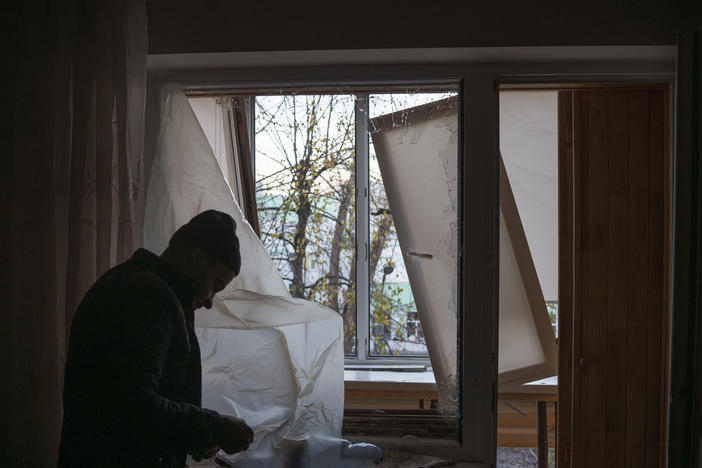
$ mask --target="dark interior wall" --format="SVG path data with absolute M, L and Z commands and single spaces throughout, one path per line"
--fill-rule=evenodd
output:
M 293 50 L 505 46 L 674 44 L 678 30 L 702 15 L 702 1 L 623 0 L 592 0 L 578 3 L 559 0 L 532 2 L 521 0 L 454 1 L 436 0 L 415 3 L 377 0 L 360 0 L 352 2 L 338 2 L 253 0 L 249 1 L 223 0 L 187 1 L 147 0 L 150 54 Z

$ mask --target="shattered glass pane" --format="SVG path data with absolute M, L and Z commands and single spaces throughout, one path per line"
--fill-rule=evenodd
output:
M 457 251 L 458 235 L 458 92 L 416 94 L 406 93 L 370 95 L 370 130 L 373 144 L 370 153 L 370 199 L 371 229 L 370 264 L 371 320 L 370 324 L 371 352 L 376 355 L 429 356 L 439 390 L 438 409 L 453 414 L 456 408 L 458 265 Z

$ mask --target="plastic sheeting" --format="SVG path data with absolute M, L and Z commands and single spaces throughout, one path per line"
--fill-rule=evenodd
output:
M 203 406 L 219 412 L 244 418 L 255 431 L 254 443 L 246 452 L 228 458 L 234 466 L 261 467 L 284 463 L 281 452 L 291 440 L 305 439 L 304 466 L 341 466 L 340 456 L 342 445 L 340 434 L 343 415 L 343 337 L 341 316 L 331 310 L 312 302 L 291 298 L 274 264 L 237 205 L 205 135 L 184 94 L 174 85 L 165 85 L 157 97 L 160 109 L 160 129 L 149 178 L 144 233 L 145 247 L 157 253 L 165 249 L 172 233 L 196 214 L 207 209 L 217 209 L 232 215 L 237 222 L 242 256 L 242 267 L 239 276 L 216 297 L 213 309 L 196 311 L 196 328 L 202 352 L 203 380 Z

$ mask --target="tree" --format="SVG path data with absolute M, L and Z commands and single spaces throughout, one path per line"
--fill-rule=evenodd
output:
M 283 95 L 256 98 L 256 190 L 262 241 L 276 263 L 292 296 L 317 301 L 335 310 L 343 317 L 346 354 L 355 354 L 356 320 L 355 177 L 354 95 Z M 399 299 L 403 291 L 401 287 L 386 283 L 386 277 L 394 270 L 393 251 L 398 246 L 390 209 L 380 175 L 373 174 L 370 181 L 371 223 L 372 227 L 369 251 L 369 272 L 371 280 L 371 323 L 383 325 L 383 332 L 373 336 L 375 351 L 384 354 L 396 353 L 392 343 L 406 334 L 406 308 Z
M 355 258 L 354 213 L 355 161 L 353 96 L 292 96 L 257 98 L 257 153 L 268 160 L 268 167 L 264 170 L 257 169 L 257 195 L 261 224 L 262 241 L 277 264 L 292 296 L 318 301 L 342 314 L 345 334 L 345 352 L 354 353 L 355 323 Z
M 371 235 L 369 258 L 369 269 L 372 287 L 370 292 L 371 308 L 371 329 L 381 328 L 380 332 L 370 333 L 375 354 L 388 355 L 400 354 L 402 350 L 399 345 L 408 338 L 407 316 L 410 311 L 407 304 L 403 304 L 401 300 L 405 287 L 399 285 L 386 282 L 388 276 L 394 272 L 397 266 L 394 260 L 397 238 L 385 189 L 379 173 L 372 171 L 370 175 Z

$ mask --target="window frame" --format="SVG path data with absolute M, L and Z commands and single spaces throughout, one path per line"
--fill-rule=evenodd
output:
M 354 94 L 355 144 L 355 204 L 356 278 L 356 357 L 345 356 L 345 365 L 353 362 L 360 363 L 369 362 L 370 338 L 370 282 L 368 253 L 369 249 L 369 234 L 370 230 L 369 209 L 370 198 L 368 194 L 369 164 L 369 147 L 368 124 L 369 94 L 366 92 Z
M 354 233 L 355 237 L 356 287 L 356 334 L 356 355 L 345 355 L 344 363 L 348 366 L 371 365 L 399 368 L 421 364 L 427 368 L 431 366 L 429 354 L 416 356 L 404 355 L 392 356 L 374 355 L 370 353 L 371 327 L 369 256 L 370 240 L 370 182 L 369 175 L 370 153 L 369 112 L 370 94 L 392 92 L 399 94 L 403 92 L 421 92 L 425 87 L 419 88 L 397 84 L 391 89 L 351 89 L 343 95 L 353 96 L 354 101 L 355 157 L 355 220 Z M 255 120 L 256 98 L 261 95 L 286 94 L 287 88 L 266 90 L 256 94 L 237 94 L 231 90 L 224 95 L 241 97 L 245 105 L 249 147 L 252 172 L 255 176 L 256 153 Z M 233 122 L 230 109 L 227 114 L 229 120 L 222 123 L 229 126 L 224 130 L 230 144 L 234 145 L 236 129 L 232 127 Z M 227 154 L 234 169 L 235 175 L 241 175 L 240 162 L 234 155 L 238 152 L 228 147 Z M 426 90 L 438 92 L 458 91 L 458 83 L 449 87 L 445 84 L 440 86 L 428 85 Z M 314 94 L 332 94 L 334 88 L 319 87 L 313 90 Z M 192 96 L 208 95 L 190 90 L 187 94 Z M 229 181 L 231 187 L 238 187 L 237 181 Z M 215 93 L 211 96 L 221 97 L 223 93 Z
M 303 65 L 280 67 L 248 67 L 238 62 L 235 54 L 225 59 L 217 54 L 211 59 L 221 68 L 208 68 L 200 55 L 174 57 L 169 69 L 164 60 L 148 59 L 159 68 L 149 72 L 149 82 L 178 81 L 188 91 L 218 93 L 228 90 L 256 90 L 278 88 L 308 88 L 312 86 L 381 86 L 397 83 L 460 83 L 462 116 L 459 120 L 459 161 L 463 161 L 460 173 L 463 178 L 462 208 L 463 236 L 458 241 L 463 254 L 459 270 L 462 292 L 459 301 L 459 403 L 457 440 L 424 439 L 403 449 L 468 462 L 466 466 L 477 467 L 495 466 L 497 435 L 497 353 L 498 335 L 499 195 L 498 172 L 499 152 L 498 85 L 515 84 L 655 81 L 672 82 L 675 76 L 675 62 L 652 50 L 648 54 L 643 46 L 628 48 L 602 48 L 602 54 L 585 46 L 580 54 L 575 52 L 578 47 L 529 48 L 517 48 L 506 55 L 505 48 L 496 48 L 494 53 L 484 50 L 458 55 L 443 62 L 434 62 L 429 54 L 417 54 L 425 63 L 409 63 L 387 59 L 381 64 Z M 365 437 L 365 441 L 396 449 L 399 441 L 396 437 Z M 618 55 L 617 60 L 612 60 L 611 53 Z

